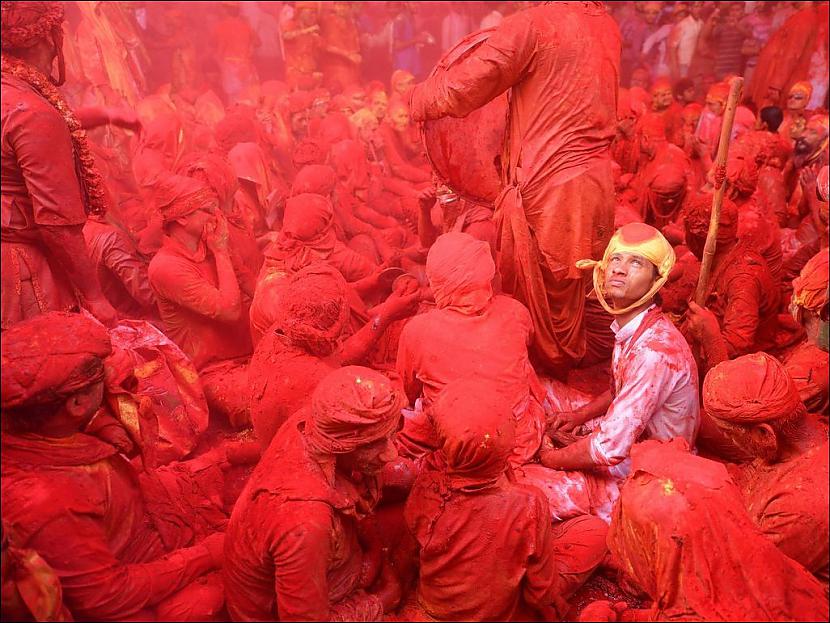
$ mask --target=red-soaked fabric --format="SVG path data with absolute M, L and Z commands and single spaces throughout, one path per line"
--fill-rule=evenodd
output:
M 292 195 L 298 195 L 308 193 L 321 195 L 326 197 L 330 196 L 333 191 L 336 184 L 337 178 L 335 171 L 329 166 L 318 164 L 310 164 L 303 167 L 297 174 L 294 179 L 291 190 Z
M 311 242 L 330 228 L 333 217 L 333 209 L 330 200 L 320 194 L 304 193 L 289 198 L 286 202 L 283 224 L 281 234 L 288 238 L 305 242 Z
M 439 237 L 430 249 L 426 264 L 426 274 L 438 308 L 458 311 L 465 314 L 475 314 L 488 305 L 493 296 L 492 281 L 496 270 L 488 244 L 462 232 L 450 232 Z
M 817 314 L 828 305 L 828 281 L 830 281 L 830 251 L 824 249 L 811 258 L 798 276 L 793 282 L 793 303 Z
M 642 202 L 641 213 L 645 219 L 659 227 L 673 220 L 682 206 L 686 193 L 688 182 L 688 171 L 682 162 L 671 160 L 665 163 L 646 168 L 644 182 L 645 190 L 642 196 Z
M 461 62 L 419 84 L 412 95 L 412 117 L 417 121 L 448 116 L 464 116 L 511 88 L 503 177 L 508 184 L 497 202 L 496 218 L 500 231 L 500 267 L 504 288 L 528 306 L 534 319 L 536 351 L 547 365 L 566 365 L 584 354 L 584 334 L 581 330 L 584 295 L 580 273 L 573 264 L 580 258 L 599 257 L 612 233 L 614 198 L 609 148 L 616 134 L 616 103 L 621 43 L 618 27 L 600 3 L 548 3 L 509 16 Z M 539 106 L 540 101 L 557 101 L 557 106 Z
M 753 523 L 743 506 L 740 493 L 722 464 L 694 456 L 682 442 L 662 443 L 647 441 L 635 447 L 632 453 L 632 474 L 622 490 L 609 531 L 609 546 L 616 559 L 626 561 L 626 570 L 655 602 L 649 615 L 652 620 L 824 620 L 828 618 L 828 603 L 824 587 L 802 567 L 782 553 Z
M 58 2 L 14 2 L 2 6 L 2 50 L 25 48 L 32 46 L 41 39 L 45 39 L 49 37 L 53 28 L 61 25 L 64 19 L 64 9 L 62 3 Z
M 272 322 L 254 351 L 249 370 L 248 390 L 251 418 L 257 438 L 265 448 L 282 424 L 300 408 L 309 404 L 313 391 L 322 379 L 338 365 L 330 358 L 347 328 L 350 311 L 345 280 L 335 269 L 320 261 L 305 268 L 284 281 L 273 301 L 268 315 Z
M 177 550 L 164 557 L 164 545 L 146 512 L 133 467 L 115 448 L 94 437 L 82 434 L 56 439 L 33 434 L 15 435 L 4 433 L 2 440 L 2 485 L 4 519 L 12 525 L 21 540 L 20 545 L 37 551 L 59 576 L 67 609 L 79 620 L 124 620 L 135 616 L 143 619 L 154 616 L 150 609 L 214 567 L 210 553 L 203 545 Z
M 370 172 L 369 164 L 363 144 L 355 140 L 344 140 L 332 146 L 331 151 L 331 162 L 339 179 L 344 182 L 351 191 L 368 187 Z
M 320 451 L 330 454 L 345 454 L 353 451 L 359 447 L 387 437 L 397 430 L 405 400 L 403 392 L 388 378 L 376 371 L 361 366 L 347 366 L 334 371 L 322 380 L 313 393 L 311 403 L 311 417 L 307 423 L 309 443 Z
M 179 165 L 177 172 L 200 181 L 207 185 L 216 193 L 220 206 L 226 209 L 231 203 L 238 187 L 237 178 L 233 170 L 223 158 L 216 153 L 200 154 L 195 154 L 185 158 Z
M 184 217 L 202 208 L 216 205 L 217 199 L 212 190 L 205 184 L 195 179 L 179 175 L 170 175 L 161 177 L 153 191 L 155 203 L 160 212 L 165 223 Z
M 350 140 L 353 138 L 351 125 L 346 115 L 339 112 L 331 112 L 322 120 L 316 134 L 313 138 L 321 142 L 328 149 L 333 145 L 344 140 Z
M 143 465 L 150 468 L 184 458 L 193 451 L 208 426 L 208 406 L 195 368 L 190 360 L 171 340 L 150 324 L 142 321 L 123 320 L 110 333 L 114 353 L 105 361 L 107 400 L 113 412 L 142 451 Z M 151 405 L 142 405 L 142 400 L 149 400 Z
M 748 425 L 788 418 L 803 408 L 795 383 L 778 360 L 763 352 L 758 352 L 720 363 L 708 372 L 703 385 L 703 405 L 707 415 L 722 421 Z
M 57 312 L 49 312 L 19 323 L 3 332 L 1 351 L 0 384 L 2 395 L 1 401 L 3 409 L 55 403 L 92 384 L 104 379 L 103 359 L 111 353 L 112 347 L 106 328 L 95 320 L 83 315 Z
M 258 143 L 261 136 L 261 130 L 254 115 L 252 110 L 242 106 L 238 106 L 226 114 L 224 118 L 218 122 L 215 128 L 215 136 L 217 144 L 224 153 L 228 152 L 239 143 Z
M 688 201 L 683 207 L 682 220 L 687 231 L 704 240 L 708 232 L 712 206 L 712 193 L 700 193 Z M 736 204 L 730 199 L 724 196 L 720 214 L 717 241 L 722 244 L 733 241 L 737 238 L 738 226 L 738 210 Z
M 358 538 L 357 519 L 372 511 L 378 499 L 379 489 L 376 478 L 367 477 L 357 482 L 335 471 L 335 458 L 311 451 L 308 438 L 308 422 L 301 413 L 284 425 L 264 454 L 235 505 L 226 534 L 223 568 L 227 607 L 232 620 L 242 621 L 269 620 L 336 620 L 367 621 L 380 620 L 383 611 L 380 600 L 362 591 L 361 576 L 364 556 Z
M 828 464 L 830 450 L 826 441 L 808 450 L 796 458 L 782 463 L 771 464 L 759 459 L 747 465 L 737 466 L 731 472 L 741 492 L 750 517 L 768 539 L 775 543 L 782 552 L 800 564 L 827 585 L 830 565 L 830 544 L 827 538 L 829 523 L 828 514 L 830 506 L 827 483 L 830 476 Z

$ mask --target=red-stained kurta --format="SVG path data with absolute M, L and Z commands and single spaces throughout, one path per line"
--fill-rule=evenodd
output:
M 585 348 L 582 320 L 585 294 L 580 274 L 574 263 L 579 259 L 601 256 L 613 230 L 614 195 L 609 148 L 615 136 L 617 91 L 621 42 L 617 27 L 600 3 L 555 2 L 525 10 L 506 18 L 488 39 L 462 61 L 416 87 L 412 101 L 412 116 L 417 120 L 466 115 L 511 88 L 507 140 L 503 164 L 504 191 L 497 202 L 497 220 L 501 223 L 500 264 L 504 287 L 528 306 L 534 321 L 536 353 L 547 366 L 567 365 L 583 356 Z

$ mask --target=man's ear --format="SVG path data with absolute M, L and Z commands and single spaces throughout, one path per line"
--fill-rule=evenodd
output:
M 750 431 L 750 435 L 751 441 L 756 450 L 756 454 L 763 459 L 769 462 L 775 459 L 778 453 L 778 442 L 776 433 L 770 425 L 766 423 L 762 423 L 752 427 Z

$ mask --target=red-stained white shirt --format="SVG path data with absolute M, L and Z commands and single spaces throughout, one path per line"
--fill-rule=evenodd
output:
M 590 453 L 593 460 L 600 465 L 619 466 L 622 476 L 627 473 L 627 459 L 634 444 L 645 439 L 668 440 L 681 436 L 693 448 L 700 422 L 697 366 L 687 342 L 669 319 L 660 313 L 658 318 L 641 332 L 637 331 L 653 306 L 638 315 L 621 329 L 616 321 L 610 325 L 615 334 L 615 345 L 612 360 L 615 397 L 606 414 L 599 418 L 590 438 Z

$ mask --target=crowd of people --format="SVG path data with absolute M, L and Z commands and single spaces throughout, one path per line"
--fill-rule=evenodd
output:
M 2 614 L 4 620 L 390 620 L 693 620 L 827 620 L 830 579 L 828 464 L 830 281 L 828 246 L 828 2 L 57 2 L 3 1 L 2 6 L 2 457 Z

